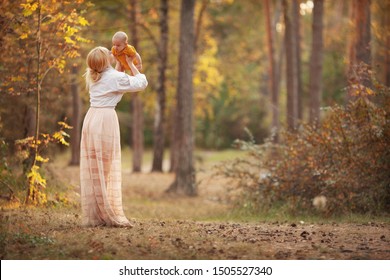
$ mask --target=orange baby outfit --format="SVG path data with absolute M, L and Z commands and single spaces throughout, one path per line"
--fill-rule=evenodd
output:
M 115 46 L 114 48 L 113 46 L 111 51 L 114 56 L 120 63 L 123 69 L 128 70 L 131 72 L 130 66 L 128 64 L 126 60 L 126 56 L 133 60 L 134 65 L 137 65 L 138 63 L 139 62 L 135 59 L 136 51 L 134 47 L 130 45 L 127 45 L 124 49 L 119 52 L 116 51 Z

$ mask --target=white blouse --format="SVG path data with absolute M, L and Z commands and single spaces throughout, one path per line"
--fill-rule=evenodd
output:
M 125 92 L 136 92 L 144 90 L 147 86 L 148 82 L 144 74 L 138 74 L 134 76 L 131 76 L 123 72 L 120 72 L 114 69 L 110 65 L 102 74 L 101 78 L 95 83 L 91 84 L 89 88 L 90 100 L 90 107 L 115 107 L 122 97 Z

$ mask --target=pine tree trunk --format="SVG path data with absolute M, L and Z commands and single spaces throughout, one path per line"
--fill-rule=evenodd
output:
M 299 0 L 294 0 L 292 4 L 293 8 L 293 16 L 292 16 L 294 23 L 294 28 L 293 30 L 296 44 L 295 45 L 296 68 L 297 76 L 297 116 L 299 120 L 303 120 L 303 104 L 304 94 L 303 90 L 301 70 L 302 66 L 301 57 L 301 43 L 300 28 L 301 30 L 300 23 L 300 13 Z
M 390 87 L 390 36 L 390 32 L 387 32 L 385 39 L 384 61 L 384 84 L 388 87 Z M 384 21 L 383 19 L 384 25 L 384 29 L 382 30 L 390 30 L 390 14 L 385 12 L 384 13 Z M 385 11 L 389 11 L 390 7 L 390 1 L 387 1 L 385 5 Z
M 142 167 L 142 161 L 144 145 L 143 124 L 143 103 L 141 97 L 136 93 L 132 95 L 131 107 L 132 111 L 132 134 L 133 156 L 133 172 L 140 172 Z M 131 21 L 132 23 L 130 28 L 132 36 L 131 37 L 131 42 L 135 49 L 139 49 L 138 48 L 137 19 L 138 0 L 131 0 Z
M 161 36 L 159 50 L 159 69 L 157 89 L 157 96 L 158 100 L 156 104 L 156 108 L 154 124 L 154 148 L 153 155 L 152 172 L 163 172 L 163 160 L 165 141 L 165 127 L 166 95 L 166 89 L 165 85 L 166 77 L 165 72 L 167 67 L 168 45 L 168 0 L 161 0 L 160 15 L 160 30 Z
M 348 78 L 351 84 L 355 82 L 356 76 L 354 68 L 361 63 L 364 63 L 371 67 L 371 49 L 370 45 L 371 37 L 371 30 L 370 32 L 371 17 L 370 8 L 371 0 L 353 0 L 351 6 L 351 21 L 353 24 L 351 34 L 352 34 L 349 52 L 349 65 Z M 355 94 L 354 89 L 350 88 L 348 96 L 348 99 L 352 99 Z M 369 81 L 364 81 L 364 86 L 370 87 L 371 85 Z
M 81 100 L 79 95 L 79 91 L 78 87 L 77 80 L 78 71 L 77 66 L 73 65 L 71 70 L 72 74 L 71 90 L 73 101 L 73 110 L 71 126 L 73 127 L 70 140 L 71 142 L 71 158 L 70 165 L 79 165 L 80 161 L 80 147 L 81 133 L 80 129 L 81 123 Z
M 298 86 L 297 79 L 297 66 L 296 51 L 296 42 L 293 30 L 295 29 L 294 21 L 291 20 L 291 9 L 288 4 L 289 1 L 283 0 L 284 11 L 285 31 L 285 37 L 286 59 L 286 69 L 287 91 L 287 125 L 288 129 L 292 130 L 297 127 L 298 108 L 297 95 Z
M 180 40 L 179 63 L 179 73 L 177 93 L 177 123 L 178 137 L 177 141 L 178 145 L 178 160 L 175 172 L 175 180 L 167 191 L 191 196 L 196 195 L 197 191 L 195 181 L 195 170 L 193 162 L 193 125 L 192 121 L 193 115 L 193 83 L 192 85 L 193 69 L 194 39 L 194 12 L 195 0 L 182 0 L 181 5 L 180 28 Z
M 271 95 L 272 113 L 272 130 L 274 134 L 273 142 L 278 143 L 278 133 L 280 128 L 279 125 L 279 106 L 277 85 L 276 76 L 276 70 L 275 63 L 273 38 L 274 38 L 272 30 L 271 19 L 271 12 L 269 0 L 265 0 L 265 10 L 264 8 L 266 21 L 267 39 L 268 48 L 269 64 L 269 86 Z
M 388 33 L 386 41 L 385 61 L 385 85 L 388 87 L 390 87 L 390 56 L 389 52 L 390 48 L 390 36 Z M 387 14 L 387 18 L 388 24 L 387 22 L 387 27 L 390 28 L 390 15 Z
M 320 105 L 322 93 L 322 72 L 323 40 L 323 12 L 324 0 L 314 0 L 313 18 L 312 25 L 312 46 L 310 64 L 310 83 L 309 87 L 310 97 L 310 110 L 309 119 L 310 123 L 314 125 L 318 125 L 320 118 Z
M 369 65 L 371 64 L 371 50 L 370 46 L 371 36 L 370 28 L 371 18 L 370 8 L 371 0 L 355 0 L 355 6 L 356 10 L 355 17 L 356 15 L 355 21 L 356 39 L 355 43 L 356 55 L 356 62 L 363 62 Z

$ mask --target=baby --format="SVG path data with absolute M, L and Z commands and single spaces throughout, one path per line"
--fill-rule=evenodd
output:
M 142 69 L 142 61 L 140 56 L 137 52 L 134 47 L 128 44 L 128 37 L 125 32 L 119 31 L 113 35 L 112 42 L 113 46 L 111 50 L 111 54 L 116 61 L 115 69 L 119 71 L 123 72 L 128 69 L 133 76 L 133 74 L 130 68 L 129 64 L 131 60 L 140 72 Z

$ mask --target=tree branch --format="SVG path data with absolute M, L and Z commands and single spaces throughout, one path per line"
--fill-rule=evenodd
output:
M 148 34 L 154 45 L 155 46 L 159 57 L 161 57 L 161 53 L 160 49 L 159 44 L 156 38 L 149 27 L 147 27 L 145 23 L 141 22 L 138 22 L 138 23 L 143 30 Z

